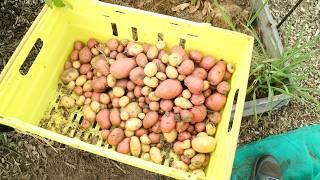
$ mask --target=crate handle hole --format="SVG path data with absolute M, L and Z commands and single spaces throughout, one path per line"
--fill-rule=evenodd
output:
M 233 126 L 234 116 L 234 114 L 231 114 L 230 117 L 228 128 L 228 132 L 230 132 Z M 236 90 L 233 100 L 233 103 L 231 104 L 237 104 L 238 95 L 239 93 L 239 89 Z M 233 111 L 236 112 L 236 109 Z
M 117 26 L 116 23 L 111 23 L 112 31 L 114 36 L 118 36 Z
M 137 28 L 135 27 L 131 27 L 132 33 L 132 38 L 134 41 L 138 41 L 138 35 Z
M 27 57 L 23 63 L 20 67 L 19 71 L 21 75 L 26 76 L 34 62 L 41 50 L 43 46 L 43 42 L 39 37 L 33 46 L 33 47 L 30 51 Z
M 163 34 L 162 33 L 158 33 L 158 41 L 163 41 L 164 37 L 163 39 Z
M 79 121 L 80 126 L 84 118 L 82 115 Z
M 179 46 L 182 46 L 180 47 L 185 48 L 185 46 L 186 40 L 182 38 L 180 38 Z
M 73 121 L 77 118 L 77 114 L 74 114 L 72 121 L 73 119 Z

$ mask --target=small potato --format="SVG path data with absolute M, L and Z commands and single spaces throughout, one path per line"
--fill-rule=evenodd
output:
M 189 149 L 191 147 L 191 143 L 190 139 L 187 139 L 183 141 L 181 145 L 181 148 L 184 149 Z
M 75 84 L 78 86 L 81 86 L 85 84 L 83 83 L 85 83 L 87 79 L 86 80 L 86 75 L 80 75 L 76 80 Z
M 151 111 L 158 111 L 159 109 L 159 103 L 157 102 L 153 102 L 155 101 L 149 103 L 149 107 Z
M 81 86 L 76 86 L 73 90 L 75 94 L 80 95 L 84 94 L 83 93 L 83 88 L 82 90 Z
M 91 92 L 92 90 L 92 85 L 91 87 L 92 80 L 90 80 L 86 81 L 83 85 L 83 91 L 86 92 Z
M 96 117 L 96 113 L 91 109 L 89 105 L 85 105 L 82 110 L 83 111 L 83 115 L 84 119 L 85 119 L 91 122 L 94 122 Z
M 61 80 L 62 80 L 64 84 L 67 84 L 72 81 L 76 80 L 79 75 L 79 73 L 77 69 L 73 68 L 68 68 L 70 69 L 67 69 L 63 72 L 61 76 Z
M 146 130 L 147 129 L 151 127 L 158 121 L 159 117 L 158 113 L 153 111 L 149 112 L 148 112 L 143 119 L 143 126 Z
M 143 81 L 145 85 L 146 85 L 152 88 L 156 88 L 158 85 L 159 84 L 159 80 L 155 77 L 144 77 Z
M 184 91 L 183 89 L 182 95 L 184 98 L 189 99 L 191 96 L 191 94 L 189 90 L 185 89 Z
M 157 72 L 156 76 L 159 80 L 163 80 L 162 81 L 167 79 L 167 77 L 165 73 L 161 72 Z
M 81 50 L 83 47 L 84 46 L 82 42 L 78 40 L 77 39 L 74 43 L 74 49 L 77 50 Z
M 168 56 L 168 61 L 171 66 L 175 67 L 181 64 L 182 62 L 182 56 L 180 54 L 176 53 L 173 53 Z
M 82 95 L 81 97 L 80 95 L 76 102 L 77 105 L 80 106 L 84 105 L 85 100 L 85 96 Z
M 87 63 L 89 63 L 92 58 L 92 54 L 90 48 L 89 48 L 85 46 L 85 47 L 82 48 L 79 52 L 79 61 L 84 64 Z
M 102 131 L 101 129 L 101 133 L 100 133 L 103 140 L 106 140 L 109 134 L 110 134 L 110 130 L 103 129 Z
M 113 93 L 115 97 L 122 97 L 124 95 L 125 91 L 123 88 L 119 87 L 114 87 L 113 89 Z
M 144 67 L 144 71 L 145 75 L 147 75 L 149 77 L 154 77 L 152 76 L 156 75 L 157 71 L 157 67 L 156 63 L 152 62 L 150 62 Z
M 165 42 L 161 40 L 157 42 L 156 45 L 157 49 L 160 50 L 164 49 L 165 47 Z
M 180 81 L 172 79 L 169 79 L 162 81 L 156 89 L 155 91 L 155 95 L 163 99 L 172 99 L 178 96 L 182 93 L 183 88 Z
M 202 105 L 198 106 L 193 106 L 190 111 L 191 111 L 191 112 L 193 115 L 192 123 L 201 122 L 205 119 L 207 114 L 207 110 L 206 106 Z
M 142 152 L 149 152 L 150 150 L 150 145 L 146 144 L 142 144 L 141 147 Z
M 75 81 L 71 81 L 67 84 L 66 88 L 69 90 L 73 90 L 75 87 Z
M 227 65 L 227 70 L 231 75 L 234 71 L 234 65 L 229 63 Z
M 134 131 L 125 130 L 124 132 L 126 137 L 132 137 L 134 135 Z
M 107 47 L 112 51 L 116 51 L 118 47 L 119 43 L 117 39 L 113 38 L 114 39 L 109 39 L 107 42 Z
M 230 73 L 227 71 L 224 76 L 223 80 L 228 81 L 231 79 L 231 73 Z
M 163 133 L 167 133 L 173 130 L 174 129 L 176 124 L 175 117 L 174 113 L 171 112 L 166 114 L 161 117 L 160 126 L 161 130 Z
M 212 94 L 212 90 L 210 89 L 208 89 L 204 91 L 203 94 L 205 97 L 206 98 L 208 97 Z
M 160 58 L 163 63 L 166 64 L 169 62 L 169 55 L 167 54 L 163 54 L 161 58 Z
M 111 51 L 109 56 L 110 56 L 111 59 L 109 60 L 109 64 L 113 64 L 115 62 L 114 58 L 115 60 L 118 53 L 116 52 L 118 51 Z M 112 59 L 113 61 L 114 62 L 111 61 Z
M 100 106 L 99 102 L 96 101 L 92 101 L 90 105 L 90 108 L 95 112 L 99 112 L 100 108 Z
M 110 118 L 109 114 L 110 114 L 108 109 L 103 109 L 99 111 L 96 116 L 96 121 L 102 130 L 103 129 L 108 129 L 112 126 L 111 125 L 110 121 L 109 116 Z
M 187 149 L 185 149 L 183 154 L 187 157 L 190 158 L 194 157 L 196 153 L 195 150 L 194 150 L 191 148 Z
M 171 100 L 161 100 L 160 103 L 160 107 L 163 111 L 168 112 L 172 110 L 173 106 L 173 104 Z
M 192 74 L 193 75 L 202 79 L 203 80 L 205 80 L 207 78 L 208 74 L 206 70 L 202 68 L 197 67 L 197 69 L 196 67 Z
M 128 80 L 126 79 L 119 79 L 116 81 L 116 85 L 114 86 L 119 87 L 120 87 L 124 89 L 127 87 Z
M 151 130 L 156 133 L 161 133 L 161 124 L 159 120 L 154 126 L 152 126 Z
M 110 96 L 109 98 L 108 94 L 104 93 L 102 93 L 101 92 L 100 97 L 99 99 L 102 104 L 109 104 L 110 100 Z
M 86 98 L 84 102 L 85 105 L 90 105 L 91 101 L 91 99 L 90 98 Z
M 191 136 L 190 132 L 181 132 L 183 133 L 179 133 L 178 138 L 179 141 L 183 141 L 191 138 Z
M 91 96 L 91 100 L 94 101 L 95 101 L 99 102 L 100 100 L 100 93 L 94 92 L 93 92 Z
M 130 139 L 130 151 L 132 155 L 138 157 L 140 155 L 141 151 L 141 144 L 139 138 L 135 136 L 132 136 Z
M 73 61 L 72 63 L 72 67 L 76 69 L 80 69 L 81 65 L 80 61 Z
M 192 174 L 194 174 L 201 177 L 205 177 L 206 176 L 203 170 L 201 169 L 194 169 L 192 172 Z
M 176 161 L 178 160 L 174 161 L 173 160 L 171 167 L 185 171 L 188 171 L 189 168 L 187 164 L 182 161 Z
M 194 94 L 200 94 L 202 92 L 204 84 L 204 81 L 200 78 L 196 76 L 192 75 L 189 76 L 188 75 L 184 81 L 184 84 L 187 86 L 189 91 Z
M 152 101 L 159 101 L 160 99 L 161 98 L 157 96 L 156 97 L 155 92 L 151 92 L 150 94 L 149 92 L 148 98 Z
M 207 56 L 202 59 L 200 65 L 199 63 L 200 67 L 201 67 L 207 70 L 209 70 L 214 66 L 216 62 L 215 58 L 214 58 L 211 56 Z
M 130 100 L 134 99 L 134 97 L 135 97 L 133 92 L 131 91 L 127 93 L 127 98 L 128 96 Z
M 145 134 L 141 136 L 140 139 L 140 140 L 142 144 L 147 144 L 148 146 L 151 142 L 151 141 L 148 135 L 146 134 Z
M 219 93 L 215 93 L 213 94 L 206 99 L 205 104 L 208 108 L 214 111 L 219 111 L 223 108 L 225 104 L 227 99 L 225 98 L 227 97 Z
M 93 38 L 91 38 L 87 41 L 87 45 L 89 48 L 93 48 L 97 46 L 98 44 L 97 40 Z
M 116 83 L 116 80 L 114 76 L 110 74 L 107 76 L 107 85 L 110 87 L 114 87 Z
M 152 147 L 150 150 L 150 157 L 153 162 L 157 164 L 159 164 L 163 161 L 161 160 L 163 159 L 159 148 L 155 147 Z
M 184 75 L 178 75 L 177 79 L 180 81 L 185 81 L 183 80 L 187 77 Z
M 79 70 L 80 74 L 86 75 L 91 69 L 91 65 L 89 64 L 83 64 L 81 65 Z
M 206 132 L 209 136 L 213 136 L 215 134 L 216 130 L 216 128 L 214 124 L 212 123 L 208 123 L 206 126 Z
M 144 51 L 144 50 L 143 46 L 137 43 L 133 42 L 129 42 L 127 46 L 127 54 L 130 56 L 136 56 Z
M 179 73 L 179 74 L 183 75 L 187 75 L 185 76 L 192 74 L 192 73 L 194 70 L 195 66 L 193 61 L 191 60 L 184 60 L 181 64 L 177 69 Z
M 139 119 L 144 119 L 145 115 L 144 113 L 139 113 L 138 116 Z
M 124 132 L 121 128 L 116 128 L 112 130 L 111 131 L 109 135 L 107 140 L 109 144 L 114 145 L 112 146 L 117 146 L 123 139 L 125 137 Z
M 123 121 L 122 120 L 119 126 L 120 128 L 124 129 L 125 127 L 125 122 Z
M 204 83 L 203 87 L 203 91 L 205 91 L 209 89 L 210 85 L 209 81 L 205 80 Z
M 193 118 L 193 115 L 191 111 L 189 110 L 184 110 L 180 111 L 180 116 L 182 121 L 185 122 L 191 122 Z
M 103 76 L 92 80 L 91 83 L 92 88 L 94 92 L 100 92 L 98 93 L 105 91 L 107 87 L 107 81 L 106 77 Z
M 173 146 L 173 152 L 174 150 L 175 154 L 180 155 L 182 155 L 184 151 L 183 147 L 182 149 L 181 146 L 182 142 L 178 141 L 176 141 Z
M 136 118 L 131 118 L 127 120 L 125 125 L 125 129 L 127 130 L 134 131 L 138 129 L 142 126 L 142 121 L 140 119 Z
M 88 129 L 90 127 L 91 123 L 88 121 L 84 119 L 81 124 L 81 127 L 85 129 Z
M 203 133 L 206 135 L 201 135 L 199 136 L 200 132 L 191 142 L 192 146 L 192 148 L 196 151 L 200 153 L 210 153 L 214 150 L 216 145 L 216 140 L 212 137 L 205 134 L 207 133 Z
M 165 72 L 166 65 L 163 63 L 162 62 L 162 61 L 158 59 L 155 59 L 151 62 L 154 62 L 157 66 L 157 71 L 160 72 Z
M 123 52 L 124 50 L 124 46 L 121 44 L 120 44 L 117 49 L 117 51 L 119 54 Z
M 145 77 L 144 70 L 142 67 L 136 67 L 130 71 L 129 76 L 130 80 L 135 83 L 135 84 L 140 86 L 144 85 L 144 82 L 143 81 Z
M 130 118 L 135 118 L 139 115 L 138 114 L 142 112 L 142 110 L 139 106 L 137 102 L 132 102 L 128 104 L 128 105 L 121 109 L 121 111 L 124 111 L 128 112 Z
M 205 98 L 203 94 L 200 94 L 196 95 L 198 94 L 193 94 L 191 98 L 190 99 L 191 103 L 197 106 L 201 105 L 205 102 Z
M 132 81 L 128 81 L 128 82 L 126 87 L 128 91 L 133 91 L 135 87 L 135 85 Z
M 188 109 L 192 108 L 192 104 L 188 99 L 181 97 L 177 97 L 174 101 L 175 105 L 183 109 Z
M 92 71 L 88 71 L 90 72 L 87 72 L 86 76 L 88 80 L 92 80 L 93 79 L 93 75 L 94 75 Z
M 219 112 L 215 112 L 213 113 L 208 115 L 208 117 L 209 121 L 215 123 L 213 124 L 218 124 L 221 120 L 221 114 Z
M 152 88 L 147 86 L 144 86 L 141 90 L 141 94 L 145 96 L 146 96 L 150 95 L 148 94 L 152 92 Z
M 136 56 L 136 61 L 137 65 L 143 68 L 144 67 L 145 67 L 148 62 L 147 56 L 143 53 L 141 53 Z
M 230 86 L 228 82 L 226 81 L 222 81 L 222 82 L 218 84 L 216 88 L 218 92 L 225 95 L 229 92 L 230 88 Z
M 186 164 L 188 165 L 191 164 L 191 159 L 185 156 L 186 155 L 181 155 L 180 157 L 181 161 L 182 161 Z
M 206 126 L 204 122 L 199 122 L 195 124 L 195 130 L 198 132 L 203 132 L 206 128 Z
M 70 61 L 66 61 L 64 65 L 64 69 L 68 69 L 72 67 L 72 63 Z
M 160 134 L 158 134 L 153 132 L 149 134 L 149 138 L 150 138 L 152 144 L 156 144 L 160 142 Z
M 122 120 L 128 120 L 129 119 L 129 115 L 126 111 L 122 111 L 120 114 L 121 121 Z
M 149 153 L 142 153 L 141 158 L 142 159 L 148 161 L 150 161 L 151 160 L 150 155 Z
M 100 52 L 99 52 L 97 48 L 92 48 L 91 51 L 92 54 L 96 56 L 99 55 Z
M 150 46 L 148 49 L 147 53 L 146 54 L 148 59 L 151 60 L 155 59 L 158 55 L 159 51 L 155 46 Z
M 110 114 L 110 121 L 112 125 L 119 126 L 121 122 L 120 113 L 119 109 L 113 108 L 115 109 L 111 109 Z
M 117 148 L 117 152 L 119 152 L 123 154 L 129 154 L 130 152 L 130 148 L 129 144 L 130 142 L 130 138 L 126 137 L 128 138 L 123 139 L 118 145 Z
M 177 137 L 177 132 L 174 128 L 173 130 L 167 133 L 163 133 L 164 137 L 167 142 L 171 143 L 175 141 Z
M 109 48 L 108 47 L 104 47 L 106 48 L 103 48 L 103 51 L 104 55 L 109 56 L 111 52 Z
M 191 160 L 191 164 L 196 168 L 198 168 L 202 167 L 203 164 L 205 160 L 205 154 L 199 154 L 195 155 Z
M 61 101 L 61 105 L 66 108 L 69 109 L 74 107 L 75 105 L 75 100 L 72 98 L 67 96 L 63 96 L 60 101 Z
M 212 68 L 211 69 L 208 74 L 208 81 L 209 81 L 211 85 L 218 85 L 223 79 L 226 72 L 226 63 L 224 61 L 220 61 Z
M 173 79 L 177 78 L 178 76 L 178 71 L 172 66 L 167 66 L 165 71 L 168 78 Z
M 202 59 L 202 55 L 199 51 L 193 50 L 192 49 L 189 53 L 189 57 L 197 63 L 200 63 Z
M 189 126 L 189 123 L 187 122 L 182 121 L 178 121 L 176 125 L 176 129 L 178 133 L 181 133 L 187 130 Z M 187 110 L 182 110 L 185 111 Z
M 128 103 L 129 105 L 129 101 L 130 101 L 128 97 L 127 96 L 123 96 L 119 99 L 119 103 L 120 107 L 125 107 Z

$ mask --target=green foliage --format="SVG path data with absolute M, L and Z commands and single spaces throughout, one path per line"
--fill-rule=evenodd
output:
M 58 7 L 62 7 L 66 6 L 66 2 L 63 0 L 45 0 L 45 2 L 48 6 L 52 8 L 54 6 Z
M 3 132 L 0 132 L 0 144 L 6 144 L 8 142 L 7 139 L 7 134 Z

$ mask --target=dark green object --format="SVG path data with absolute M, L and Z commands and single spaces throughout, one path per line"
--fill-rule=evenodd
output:
M 295 180 L 300 179 L 309 179 L 320 180 L 320 125 L 315 125 L 302 128 L 280 135 L 275 135 L 259 141 L 242 146 L 237 150 L 234 162 L 232 176 L 231 180 L 241 180 L 250 178 L 252 167 L 256 159 L 260 156 L 267 154 L 274 156 L 280 164 L 282 175 L 284 180 L 291 179 Z

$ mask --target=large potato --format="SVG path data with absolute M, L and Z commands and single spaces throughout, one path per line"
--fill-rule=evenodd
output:
M 213 94 L 206 99 L 205 104 L 208 108 L 214 111 L 219 111 L 223 108 L 225 104 L 227 99 L 225 98 L 227 97 L 219 93 L 215 93 Z
M 157 87 L 155 91 L 155 95 L 163 99 L 172 99 L 176 97 L 181 94 L 181 93 L 183 89 L 182 85 L 181 85 L 180 81 L 172 79 L 169 79 L 162 81 L 158 87 Z
M 199 135 L 193 139 L 191 143 L 192 144 L 192 148 L 199 153 L 210 153 L 214 150 L 216 145 L 216 141 L 213 137 L 205 135 Z
M 144 73 L 144 69 L 141 67 L 136 67 L 130 71 L 129 77 L 131 81 L 140 86 L 143 86 L 144 84 L 143 80 L 144 80 L 145 75 Z
M 76 80 L 79 75 L 79 73 L 77 69 L 73 68 L 68 68 L 70 69 L 67 69 L 63 72 L 61 76 L 61 80 L 62 80 L 64 84 L 67 84 L 72 81 Z
M 116 128 L 112 130 L 111 131 L 107 139 L 108 143 L 114 146 L 117 146 L 123 139 L 125 137 L 124 132 L 121 128 Z
M 142 110 L 138 103 L 136 102 L 132 102 L 128 104 L 128 105 L 121 109 L 121 111 L 126 111 L 129 115 L 130 118 L 134 118 L 138 116 L 138 114 L 142 112 Z
M 132 69 L 136 67 L 136 61 L 134 59 L 130 58 L 125 58 L 115 61 L 110 67 L 110 73 L 117 79 L 121 79 L 129 77 L 129 74 Z
M 141 151 L 141 144 L 139 138 L 135 136 L 132 136 L 130 142 L 130 151 L 132 155 L 138 157 L 140 155 Z
M 155 147 L 152 147 L 150 150 L 150 156 L 152 161 L 157 164 L 161 164 L 162 160 L 163 159 L 159 148 Z
M 219 61 L 218 63 L 214 65 L 211 69 L 208 74 L 208 81 L 209 81 L 211 85 L 218 85 L 223 79 L 225 75 L 226 71 L 226 63 L 223 61 Z
M 139 129 L 142 125 L 142 121 L 140 119 L 136 118 L 130 118 L 132 119 L 128 119 L 126 122 L 125 127 L 126 130 L 134 131 Z

